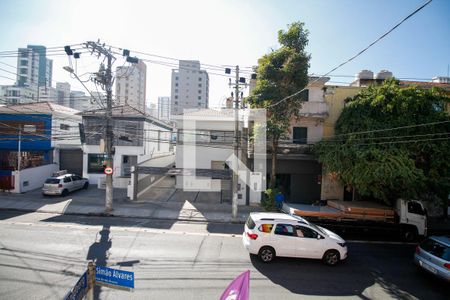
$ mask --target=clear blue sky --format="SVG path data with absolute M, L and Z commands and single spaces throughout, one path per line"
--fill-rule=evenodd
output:
M 251 66 L 256 64 L 259 57 L 277 47 L 277 31 L 296 21 L 302 21 L 310 32 L 308 50 L 312 56 L 309 73 L 323 74 L 358 52 L 427 0 L 339 0 L 288 0 L 280 1 L 270 0 L 148 1 L 127 1 L 41 0 L 37 1 L 11 0 L 1 0 L 0 5 L 0 27 L 2 31 L 0 42 L 0 51 L 15 50 L 28 44 L 40 44 L 49 47 L 78 43 L 99 38 L 107 44 L 160 55 L 183 59 L 196 59 L 206 64 Z M 426 7 L 373 47 L 352 62 L 333 73 L 337 75 L 353 75 L 364 68 L 376 72 L 383 69 L 391 70 L 395 76 L 402 78 L 431 78 L 435 76 L 446 76 L 450 58 L 450 0 L 434 0 Z M 170 95 L 170 67 L 147 63 L 148 69 L 148 100 L 155 103 L 158 96 Z M 210 75 L 210 103 L 217 106 L 230 92 L 226 77 Z M 71 82 L 74 89 L 83 89 L 61 69 L 68 64 L 67 56 L 54 57 L 54 80 Z M 79 63 L 79 74 L 95 70 L 96 62 L 92 57 L 83 56 Z M 16 65 L 15 58 L 0 58 L 1 62 Z M 332 77 L 333 82 L 348 82 L 352 78 Z M 0 78 L 0 84 L 13 84 L 10 80 Z M 0 70 L 0 75 L 15 78 L 12 74 Z M 14 70 L 0 63 L 0 68 Z

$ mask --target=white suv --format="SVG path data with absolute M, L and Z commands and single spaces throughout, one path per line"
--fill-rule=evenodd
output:
M 328 265 L 336 265 L 340 260 L 344 260 L 347 256 L 347 247 L 345 241 L 336 234 L 324 228 L 311 223 L 300 217 L 296 217 L 282 213 L 251 213 L 245 225 L 245 229 L 243 235 L 243 243 L 245 248 L 252 254 L 257 255 L 264 262 L 271 262 L 276 256 L 321 259 Z

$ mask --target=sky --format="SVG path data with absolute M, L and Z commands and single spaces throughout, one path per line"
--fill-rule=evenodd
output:
M 220 106 L 231 92 L 223 68 L 238 65 L 244 70 L 255 65 L 260 57 L 279 47 L 277 40 L 278 30 L 287 28 L 288 24 L 298 21 L 304 22 L 309 32 L 309 43 L 306 49 L 311 55 L 309 74 L 323 75 L 357 53 L 390 29 L 427 0 L 283 0 L 188 0 L 143 1 L 27 0 L 0 0 L 0 51 L 16 50 L 29 44 L 43 45 L 49 47 L 77 44 L 98 39 L 108 45 L 131 50 L 131 55 L 157 62 L 147 62 L 147 102 L 156 103 L 158 96 L 170 96 L 171 84 L 171 71 L 175 66 L 162 65 L 160 61 L 176 63 L 176 61 L 136 53 L 135 51 L 177 59 L 188 59 L 199 60 L 202 64 L 215 65 L 214 70 L 207 70 L 210 74 L 210 106 Z M 375 73 L 381 70 L 390 70 L 397 78 L 418 78 L 426 80 L 436 76 L 448 76 L 450 61 L 450 0 L 433 0 L 429 5 L 408 20 L 386 37 L 354 60 L 331 74 L 330 84 L 344 84 L 353 80 L 352 76 L 365 68 Z M 70 82 L 73 90 L 84 90 L 82 86 L 62 68 L 70 63 L 66 55 L 53 56 L 53 81 Z M 86 80 L 91 72 L 97 71 L 100 61 L 86 53 L 77 62 L 77 75 Z M 15 69 L 4 64 L 16 65 L 16 58 L 0 56 L 0 76 L 15 78 Z M 0 77 L 0 84 L 15 84 L 12 80 Z M 123 59 L 118 54 L 114 67 L 123 65 Z M 242 77 L 249 77 L 251 73 L 245 72 Z M 89 89 L 95 89 L 93 85 L 88 83 Z

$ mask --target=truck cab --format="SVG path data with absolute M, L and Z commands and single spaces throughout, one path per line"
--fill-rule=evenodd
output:
M 426 210 L 421 202 L 414 200 L 410 200 L 398 199 L 396 203 L 396 211 L 398 215 L 399 219 L 399 223 L 403 229 L 404 238 L 407 240 L 413 240 L 418 236 L 416 235 L 426 236 L 427 232 L 427 215 Z

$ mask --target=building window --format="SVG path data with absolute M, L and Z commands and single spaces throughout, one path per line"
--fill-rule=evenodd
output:
M 69 130 L 70 128 L 71 127 L 67 124 L 65 124 L 61 123 L 60 125 L 60 129 L 63 130 Z
M 202 91 L 200 90 L 198 90 L 198 92 L 200 95 Z
M 198 96 L 198 100 L 201 100 L 201 96 Z
M 202 77 L 199 77 L 199 81 L 202 81 Z
M 178 76 L 177 77 L 176 75 L 175 80 L 178 80 Z
M 305 101 L 305 102 L 309 101 L 309 91 L 310 90 L 306 89 L 300 93 L 299 96 L 299 97 L 301 101 Z
M 104 154 L 88 154 L 88 173 L 103 173 L 104 169 L 104 167 L 106 164 L 106 155 Z
M 298 144 L 307 144 L 307 127 L 293 127 L 293 143 Z
M 178 101 L 175 101 L 174 104 L 177 105 L 178 105 Z
M 198 87 L 202 87 L 202 84 L 200 83 L 199 82 Z
M 36 131 L 36 125 L 30 125 L 24 124 L 23 127 L 23 132 L 28 133 L 35 133 Z
M 126 125 L 125 126 L 125 133 L 127 136 L 131 136 L 133 137 L 137 135 L 137 125 L 135 124 L 128 124 Z
M 178 93 L 178 89 L 175 89 L 175 93 Z
M 178 99 L 178 95 L 174 95 L 176 96 L 173 98 Z
M 178 87 L 178 83 L 175 83 L 175 86 Z

